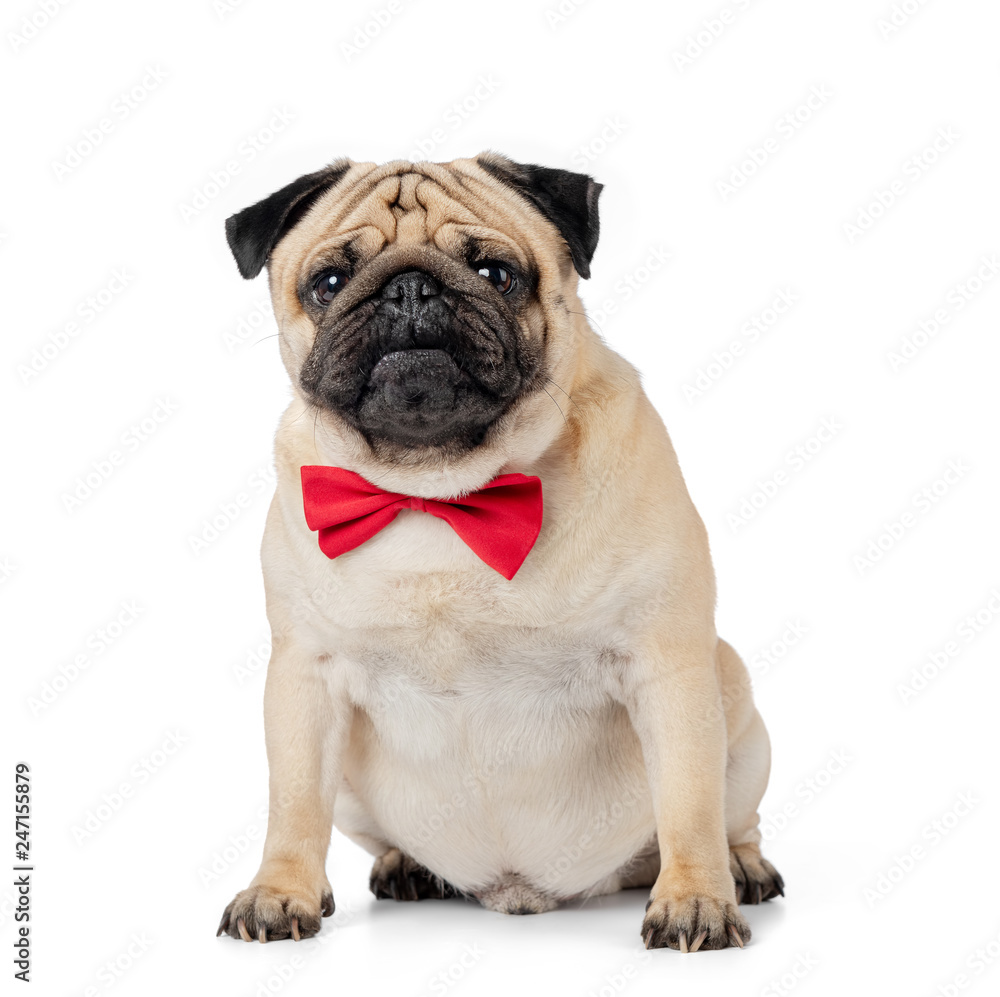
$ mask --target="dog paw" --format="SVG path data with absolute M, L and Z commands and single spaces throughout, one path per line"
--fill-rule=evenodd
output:
M 689 896 L 669 899 L 654 899 L 649 902 L 641 931 L 644 944 L 647 949 L 667 947 L 686 952 L 725 948 L 729 946 L 742 947 L 749 941 L 751 934 L 749 926 L 733 903 L 704 896 Z
M 332 892 L 326 891 L 318 900 L 301 895 L 285 892 L 263 885 L 251 887 L 239 893 L 225 909 L 217 931 L 217 936 L 225 933 L 235 939 L 264 942 L 290 938 L 296 941 L 316 935 L 320 929 L 320 918 L 330 916 L 335 908 Z
M 730 867 L 735 882 L 737 901 L 742 904 L 758 904 L 777 896 L 784 896 L 784 883 L 782 877 L 770 862 L 763 858 L 757 845 L 739 845 L 730 848 Z
M 413 901 L 431 898 L 443 899 L 460 895 L 459 891 L 450 884 L 435 875 L 400 850 L 393 847 L 376 860 L 371 871 L 369 884 L 371 892 L 379 899 L 392 899 L 398 901 Z

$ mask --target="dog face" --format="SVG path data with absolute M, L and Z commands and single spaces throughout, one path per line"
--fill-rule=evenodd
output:
M 431 460 L 488 447 L 513 429 L 517 411 L 529 410 L 536 396 L 553 405 L 546 386 L 571 352 L 576 275 L 587 277 L 598 234 L 597 201 L 601 186 L 583 175 L 512 162 L 492 154 L 445 164 L 397 162 L 379 166 L 342 160 L 300 179 L 227 220 L 228 240 L 243 276 L 251 279 L 267 264 L 285 365 L 300 397 L 324 420 L 384 460 Z

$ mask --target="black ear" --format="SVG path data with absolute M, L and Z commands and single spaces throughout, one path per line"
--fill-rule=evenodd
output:
M 271 252 L 284 235 L 299 221 L 320 195 L 340 180 L 352 165 L 349 160 L 338 160 L 321 170 L 302 176 L 268 197 L 228 218 L 225 224 L 227 240 L 242 276 L 247 279 L 255 278 L 265 265 Z
M 510 185 L 527 198 L 559 231 L 568 245 L 574 266 L 581 277 L 590 278 L 590 263 L 597 245 L 599 233 L 598 199 L 603 186 L 587 175 L 533 164 L 518 164 L 492 153 L 487 153 L 477 158 L 477 163 L 484 169 Z

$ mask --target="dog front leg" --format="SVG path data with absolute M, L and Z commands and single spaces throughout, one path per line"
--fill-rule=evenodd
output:
M 269 769 L 269 817 L 261 867 L 248 888 L 238 894 L 225 910 L 218 931 L 246 941 L 257 940 L 263 942 L 290 937 L 296 940 L 318 933 L 321 917 L 333 914 L 334 900 L 325 869 L 336 790 L 342 777 L 344 752 L 349 734 L 351 710 L 346 694 L 337 682 L 331 659 L 304 652 L 287 636 L 274 641 L 264 693 L 265 736 Z
M 687 951 L 742 945 L 750 938 L 750 928 L 738 910 L 725 827 L 726 726 L 715 666 L 715 636 L 690 637 L 692 628 L 670 628 L 689 635 L 685 643 L 656 638 L 635 658 L 625 699 L 634 728 L 640 740 L 651 790 L 661 862 L 660 873 L 653 886 L 641 931 L 646 948 L 669 947 Z

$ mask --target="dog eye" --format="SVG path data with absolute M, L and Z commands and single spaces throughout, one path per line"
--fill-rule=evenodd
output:
M 327 305 L 331 303 L 336 294 L 340 292 L 350 279 L 349 275 L 340 270 L 328 270 L 321 273 L 314 282 L 313 288 L 316 299 L 321 305 Z
M 500 293 L 504 295 L 508 294 L 514 286 L 515 280 L 513 272 L 508 268 L 498 263 L 484 261 L 476 266 L 478 274 L 490 280 Z

